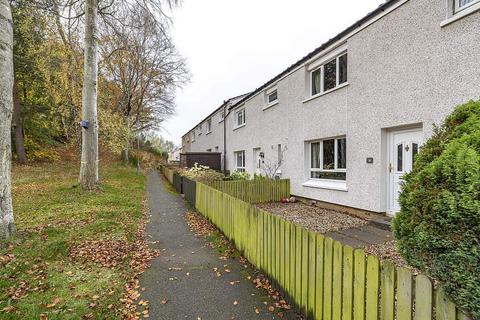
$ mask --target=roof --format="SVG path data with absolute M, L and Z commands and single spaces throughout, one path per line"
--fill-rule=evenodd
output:
M 397 3 L 402 0 L 388 0 L 382 4 L 376 9 L 365 16 L 337 35 L 326 42 L 290 66 L 279 74 L 250 93 L 234 104 L 233 104 L 228 108 L 230 109 L 234 108 L 248 100 L 252 97 L 272 84 L 276 82 L 284 76 L 289 73 L 296 68 L 300 66 L 312 58 L 319 53 L 323 51 L 356 29 L 362 26 L 364 23 L 382 13 Z
M 250 92 L 248 93 L 243 94 L 233 97 L 229 98 L 229 99 L 224 101 L 222 105 L 217 108 L 206 117 L 204 118 L 200 121 L 192 128 L 186 133 L 181 137 L 183 137 L 188 134 L 200 124 L 207 120 L 207 119 L 211 117 L 221 109 L 230 103 L 235 104 L 246 96 L 250 94 Z

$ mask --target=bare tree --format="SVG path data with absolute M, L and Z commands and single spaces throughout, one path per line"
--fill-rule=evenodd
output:
M 159 128 L 162 122 L 174 113 L 174 98 L 176 89 L 187 81 L 188 75 L 184 61 L 178 54 L 167 33 L 146 10 L 141 8 L 125 13 L 125 19 L 121 22 L 110 22 L 103 32 L 102 39 L 106 39 L 102 43 L 102 74 L 121 89 L 121 95 L 117 100 L 116 110 L 126 118 L 127 130 L 132 133 L 130 137 L 142 132 Z M 128 158 L 128 149 L 131 139 L 127 139 L 124 154 Z
M 11 189 L 11 127 L 13 103 L 13 84 L 14 80 L 13 63 L 13 28 L 11 10 L 8 0 L 0 0 L 0 238 L 7 238 L 11 236 L 15 230 L 12 204 Z
M 266 176 L 272 179 L 275 179 L 280 169 L 284 162 L 285 154 L 287 150 L 287 149 L 286 145 L 282 148 L 279 147 L 277 159 L 276 160 L 272 160 L 268 159 L 263 161 L 261 169 Z

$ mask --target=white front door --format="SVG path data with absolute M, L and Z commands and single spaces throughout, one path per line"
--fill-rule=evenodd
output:
M 254 169 L 254 173 L 259 174 L 261 174 L 261 168 L 262 160 L 260 156 L 261 152 L 261 149 L 259 148 L 254 148 L 253 151 L 253 159 Z
M 393 215 L 400 211 L 399 198 L 403 182 L 403 176 L 412 170 L 414 159 L 419 152 L 419 148 L 423 142 L 423 134 L 421 129 L 413 129 L 411 130 L 406 130 L 391 132 L 389 136 L 389 152 L 388 175 L 389 179 L 388 192 L 388 214 Z

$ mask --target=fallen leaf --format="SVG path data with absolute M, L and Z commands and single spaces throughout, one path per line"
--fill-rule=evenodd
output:
M 57 297 L 52 301 L 53 302 L 49 304 L 45 307 L 48 308 L 52 308 L 56 306 L 60 301 L 61 300 Z

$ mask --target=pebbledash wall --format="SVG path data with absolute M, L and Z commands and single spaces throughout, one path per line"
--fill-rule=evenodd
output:
M 275 162 L 278 157 L 278 148 L 284 149 L 281 178 L 290 178 L 293 195 L 376 212 L 387 212 L 389 192 L 389 148 L 388 135 L 391 130 L 417 128 L 425 140 L 433 133 L 433 124 L 440 124 L 455 106 L 480 97 L 480 1 L 450 0 L 391 0 L 361 21 L 301 60 L 282 73 L 236 103 L 232 103 L 226 120 L 226 169 L 233 171 L 237 168 L 235 152 L 245 151 L 245 170 L 254 173 L 258 162 L 253 153 L 264 152 L 266 162 Z M 310 141 L 346 137 L 346 181 L 310 179 Z M 311 71 L 343 52 L 348 53 L 348 81 L 330 91 L 311 97 Z M 202 122 L 202 139 L 196 134 L 196 142 L 190 142 L 192 130 L 182 138 L 183 151 L 205 151 L 217 145 L 223 150 L 223 128 L 215 117 L 212 121 L 213 130 L 221 130 L 221 137 L 214 133 L 205 136 L 205 121 Z M 246 122 L 241 128 L 236 126 L 236 112 L 244 107 Z M 267 104 L 267 94 L 277 89 L 278 101 L 271 105 Z M 464 4 L 463 9 L 454 14 L 454 6 Z M 198 131 L 198 124 L 193 130 Z

